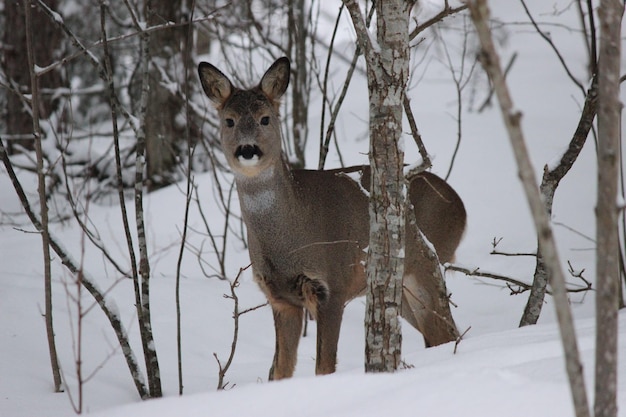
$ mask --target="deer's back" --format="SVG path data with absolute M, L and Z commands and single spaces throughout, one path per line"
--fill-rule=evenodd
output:
M 429 172 L 421 172 L 410 179 L 408 186 L 408 197 L 414 209 L 417 225 L 436 249 L 441 262 L 447 262 L 453 259 L 454 253 L 462 238 L 466 224 L 466 212 L 462 200 L 451 186 L 444 180 L 436 175 Z M 333 170 L 325 171 L 338 177 L 349 177 L 358 182 L 363 195 L 370 192 L 370 166 L 355 166 Z M 368 216 L 367 201 L 361 209 Z M 369 236 L 369 216 L 365 222 Z
M 354 166 L 345 168 L 324 171 L 302 170 L 294 170 L 293 174 L 305 204 L 310 205 L 312 209 L 310 213 L 314 223 L 315 230 L 323 230 L 337 240 L 352 238 L 356 234 L 361 241 L 366 240 L 359 245 L 363 248 L 367 246 L 369 237 L 369 226 L 368 195 L 370 188 L 370 166 Z M 466 223 L 466 213 L 463 202 L 455 191 L 447 182 L 431 172 L 422 172 L 412 177 L 408 185 L 408 197 L 413 206 L 417 223 L 420 229 L 434 246 L 442 263 L 451 261 L 463 235 Z

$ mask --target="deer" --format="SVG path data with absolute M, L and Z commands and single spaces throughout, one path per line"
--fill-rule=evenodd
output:
M 279 110 L 280 100 L 288 88 L 291 68 L 289 58 L 283 57 L 276 60 L 267 70 L 256 87 L 245 89 L 235 87 L 227 76 L 210 63 L 201 62 L 198 67 L 199 78 L 204 92 L 216 109 L 219 118 L 220 144 L 235 181 L 242 215 L 246 228 L 253 278 L 267 298 L 272 309 L 275 331 L 275 352 L 269 375 L 269 381 L 292 377 L 296 366 L 298 347 L 306 311 L 314 318 L 317 324 L 315 373 L 322 376 L 336 371 L 338 341 L 345 304 L 364 293 L 366 288 L 365 263 L 369 238 L 369 205 L 370 167 L 366 165 L 328 170 L 291 169 L 282 147 L 281 120 Z M 427 347 L 450 342 L 458 336 L 445 294 L 445 306 L 441 308 L 441 285 L 436 281 L 414 234 L 407 231 L 401 316 L 422 334 Z M 418 228 L 433 246 L 442 264 L 451 261 L 464 233 L 467 215 L 462 200 L 449 184 L 434 174 L 424 171 L 409 179 L 407 195 Z

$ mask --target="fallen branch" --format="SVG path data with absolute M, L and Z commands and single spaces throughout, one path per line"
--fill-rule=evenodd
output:
M 503 281 L 507 283 L 507 287 L 511 290 L 511 295 L 516 295 L 532 289 L 532 284 L 526 283 L 517 279 L 494 273 L 481 271 L 479 267 L 473 268 L 462 267 L 462 266 L 451 264 L 443 265 L 446 271 L 450 270 L 451 271 L 460 272 L 468 276 L 487 278 Z M 580 279 L 584 282 L 584 285 L 574 288 L 569 287 L 565 289 L 569 293 L 578 293 L 592 290 L 592 283 L 590 282 L 582 276 L 584 269 L 578 272 L 574 271 L 568 260 L 568 265 L 570 265 L 569 271 L 572 277 Z M 547 290 L 546 293 L 552 295 L 551 291 Z M 519 287 L 514 289 L 511 285 Z

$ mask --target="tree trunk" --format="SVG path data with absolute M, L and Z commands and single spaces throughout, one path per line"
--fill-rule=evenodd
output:
M 567 295 L 565 281 L 548 215 L 538 189 L 534 172 L 521 127 L 521 113 L 515 109 L 505 79 L 489 26 L 490 13 L 485 0 L 468 0 L 467 4 L 481 44 L 480 59 L 494 86 L 503 118 L 515 156 L 519 174 L 527 199 L 542 250 L 543 257 L 550 277 L 565 357 L 565 362 L 570 384 L 576 417 L 589 417 L 589 409 L 573 320 Z
M 310 88 L 310 78 L 307 72 L 309 66 L 307 62 L 307 40 L 309 35 L 310 19 L 306 10 L 306 2 L 302 0 L 289 0 L 288 11 L 288 21 L 289 49 L 294 70 L 292 74 L 292 125 L 294 153 L 295 160 L 291 161 L 293 168 L 305 168 L 305 150 L 307 139 L 308 109 Z
M 45 303 L 45 319 L 49 352 L 51 363 L 55 392 L 62 392 L 62 380 L 56 347 L 53 320 L 52 288 L 51 267 L 50 242 L 47 199 L 46 194 L 46 183 L 42 145 L 42 136 L 40 127 L 39 110 L 40 97 L 37 77 L 35 71 L 36 64 L 33 38 L 33 25 L 31 9 L 31 0 L 24 0 L 24 22 L 26 42 L 27 70 L 26 74 L 31 85 L 31 133 L 35 140 L 35 144 L 37 164 L 38 192 L 42 227 L 41 231 L 43 251 L 44 271 Z
M 370 101 L 370 163 L 372 167 L 372 175 L 370 197 L 370 242 L 367 265 L 368 285 L 366 305 L 366 372 L 388 372 L 396 370 L 401 360 L 401 333 L 399 317 L 401 309 L 402 281 L 404 266 L 406 184 L 403 173 L 404 155 L 400 142 L 402 131 L 403 99 L 408 78 L 408 9 L 406 0 L 376 2 L 379 52 L 378 56 L 379 68 L 368 68 L 368 85 Z
M 620 0 L 604 0 L 600 2 L 599 14 L 601 31 L 599 61 L 598 161 L 598 178 L 596 220 L 596 238 L 597 242 L 596 259 L 597 282 L 596 287 L 596 355 L 594 413 L 596 417 L 617 417 L 617 368 L 618 304 L 619 282 L 618 217 L 617 198 L 618 194 L 620 122 L 621 104 L 619 100 L 620 83 L 621 31 L 621 21 L 624 5 Z
M 597 78 L 594 76 L 591 86 L 587 93 L 583 110 L 576 130 L 566 152 L 564 153 L 558 166 L 552 169 L 547 166 L 544 167 L 544 172 L 540 188 L 541 195 L 549 217 L 551 218 L 554 195 L 560 182 L 574 164 L 585 143 L 597 112 Z M 544 260 L 541 242 L 538 240 L 536 266 L 532 288 L 524 312 L 520 321 L 520 327 L 537 323 L 542 309 L 549 279 L 548 269 Z
M 184 115 L 183 101 L 176 91 L 172 91 L 172 87 L 176 88 L 184 84 L 184 65 L 181 55 L 181 46 L 186 32 L 184 27 L 162 28 L 151 32 L 149 37 L 150 65 L 148 74 L 149 90 L 145 111 L 146 165 L 146 179 L 149 190 L 153 190 L 169 184 L 175 180 L 173 173 L 177 160 L 180 144 L 185 138 L 184 123 L 177 122 L 177 117 Z M 182 0 L 145 0 L 144 13 L 149 27 L 163 26 L 171 22 L 181 22 Z M 129 92 L 134 103 L 134 113 L 140 112 L 139 108 L 143 70 L 138 65 L 132 78 Z
M 370 108 L 370 162 L 372 169 L 370 196 L 370 237 L 367 263 L 365 368 L 367 372 L 390 372 L 396 370 L 401 360 L 401 333 L 399 317 L 401 311 L 402 283 L 404 264 L 406 186 L 403 171 L 404 154 L 400 141 L 402 130 L 403 99 L 409 71 L 408 38 L 408 24 L 410 3 L 403 0 L 380 1 L 376 3 L 377 19 L 377 47 L 372 44 L 357 1 L 344 0 L 352 18 L 357 33 L 359 46 L 364 52 L 366 60 Z
M 150 283 L 151 275 L 147 244 L 147 240 L 143 206 L 144 174 L 148 137 L 150 119 L 147 115 L 150 104 L 151 90 L 154 86 L 153 82 L 150 78 L 150 71 L 152 67 L 151 36 L 149 32 L 145 31 L 140 35 L 140 47 L 141 91 L 139 103 L 139 128 L 137 132 L 135 179 L 135 214 L 137 234 L 137 240 L 139 251 L 139 261 L 138 276 L 134 278 L 134 285 L 140 331 L 149 386 L 150 397 L 162 397 L 162 390 L 158 358 L 152 330 L 150 302 Z M 150 0 L 146 0 L 146 13 L 151 14 Z

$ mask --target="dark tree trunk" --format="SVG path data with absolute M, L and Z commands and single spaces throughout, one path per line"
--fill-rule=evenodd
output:
M 165 29 L 154 32 L 150 37 L 150 47 L 152 63 L 150 73 L 150 90 L 146 115 L 146 142 L 147 174 L 152 188 L 157 188 L 161 185 L 168 185 L 171 181 L 171 174 L 176 162 L 178 141 L 183 137 L 184 127 L 176 125 L 176 117 L 181 111 L 183 102 L 164 85 L 174 82 L 177 86 L 182 79 L 175 73 L 176 69 L 182 70 L 183 65 L 180 52 L 183 32 L 179 29 Z M 180 22 L 181 1 L 160 0 L 152 2 L 152 8 L 148 12 L 148 22 L 149 26 L 161 25 L 170 22 Z
M 163 27 L 150 33 L 149 51 L 150 49 L 149 90 L 145 115 L 145 130 L 146 146 L 145 153 L 147 170 L 146 181 L 150 191 L 172 183 L 175 179 L 174 170 L 181 145 L 185 139 L 184 102 L 180 93 L 184 84 L 184 65 L 181 52 L 182 44 L 187 30 L 185 26 Z M 164 26 L 170 23 L 181 23 L 182 0 L 155 0 L 146 2 L 145 11 L 148 27 Z M 142 72 L 138 66 L 131 81 L 130 95 L 134 105 L 134 113 L 138 112 L 137 105 L 140 101 Z
M 25 20 L 23 2 L 18 0 L 9 0 L 4 3 L 4 23 L 3 54 L 2 65 L 8 80 L 18 89 L 22 96 L 31 93 L 26 47 L 26 32 L 24 24 Z M 33 125 L 32 117 L 22 97 L 16 93 L 10 91 L 6 93 L 6 108 L 2 110 L 0 126 L 0 131 L 7 140 L 7 150 L 9 154 L 15 153 L 19 148 L 34 149 Z M 54 62 L 62 41 L 62 34 L 44 13 L 35 6 L 32 10 L 32 24 L 36 30 L 34 35 L 33 50 L 35 62 L 39 67 L 44 67 Z M 49 91 L 65 85 L 64 78 L 58 70 L 52 70 L 38 78 L 41 93 L 39 115 L 43 120 L 58 108 L 58 99 L 54 99 Z M 57 8 L 58 0 L 46 0 L 46 4 L 53 9 Z
M 310 17 L 307 13 L 305 0 L 289 0 L 288 15 L 288 22 L 289 50 L 293 64 L 292 79 L 292 129 L 295 161 L 291 161 L 294 168 L 304 168 L 305 162 L 305 150 L 307 139 L 308 111 L 310 84 L 310 79 L 307 72 L 309 67 L 307 60 L 308 55 L 307 42 Z

